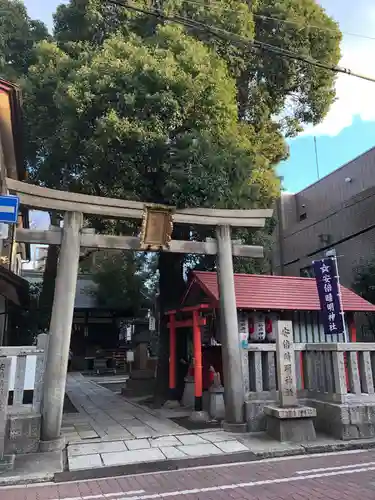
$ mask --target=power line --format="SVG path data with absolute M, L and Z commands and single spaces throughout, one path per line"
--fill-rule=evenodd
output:
M 331 28 L 308 23 L 304 23 L 298 20 L 286 19 L 279 18 L 272 16 L 265 16 L 267 15 L 252 13 L 253 17 L 264 20 L 272 21 L 278 24 L 287 24 L 296 26 L 300 28 L 306 28 L 313 29 L 326 32 L 337 33 L 335 29 Z M 231 7 L 224 7 L 221 3 L 214 0 L 210 0 L 206 3 L 201 2 L 192 0 L 181 0 L 185 3 L 199 6 L 204 7 L 210 7 L 219 8 L 226 11 L 232 11 Z M 356 33 L 344 31 L 340 30 L 342 34 L 349 36 L 370 40 L 375 41 L 375 37 L 367 35 Z
M 140 13 L 184 25 L 185 26 L 207 32 L 223 40 L 233 43 L 238 43 L 245 44 L 249 48 L 255 48 L 276 54 L 283 57 L 304 62 L 309 65 L 322 68 L 337 73 L 344 74 L 375 83 L 375 78 L 355 72 L 347 68 L 318 61 L 312 58 L 297 54 L 286 49 L 256 40 L 252 40 L 215 26 L 210 26 L 204 23 L 186 18 L 182 16 L 176 15 L 172 16 L 164 14 L 159 11 L 144 9 L 124 3 L 119 0 L 105 0 L 109 3 Z
M 265 20 L 269 20 L 281 24 L 288 24 L 297 26 L 301 28 L 305 28 L 314 29 L 321 31 L 331 32 L 336 33 L 336 29 L 316 25 L 312 24 L 306 24 L 299 22 L 296 20 L 288 20 L 274 17 L 270 16 L 266 16 L 258 14 L 253 14 L 254 17 Z M 375 41 L 375 37 L 370 36 L 357 33 L 347 32 L 341 30 L 342 34 L 349 36 L 370 40 Z M 186 2 L 193 3 L 191 0 L 183 0 Z M 200 2 L 193 2 L 198 4 Z

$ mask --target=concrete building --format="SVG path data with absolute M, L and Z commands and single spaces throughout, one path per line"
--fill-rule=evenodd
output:
M 334 248 L 338 256 L 340 279 L 343 286 L 352 287 L 358 267 L 375 257 L 375 147 L 352 161 L 296 194 L 284 192 L 277 205 L 278 224 L 275 233 L 275 242 L 273 256 L 273 273 L 279 275 L 312 277 L 312 261 L 323 257 L 326 251 Z
M 27 271 L 31 270 L 43 272 L 45 268 L 48 251 L 48 245 L 31 245 L 31 257 L 30 261 L 24 261 L 22 264 L 22 269 Z

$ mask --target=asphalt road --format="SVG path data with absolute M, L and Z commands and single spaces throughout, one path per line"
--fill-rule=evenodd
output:
M 0 500 L 146 500 L 150 499 L 217 500 L 221 499 L 298 500 L 306 499 L 375 500 L 375 451 L 358 450 L 356 451 L 278 459 L 272 459 L 248 463 L 207 466 L 176 471 L 144 474 L 77 482 L 0 488 Z

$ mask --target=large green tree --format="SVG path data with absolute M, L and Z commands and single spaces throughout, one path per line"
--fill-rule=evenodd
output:
M 0 0 L 0 76 L 4 77 L 12 81 L 27 73 L 28 68 L 34 60 L 33 48 L 36 42 L 49 38 L 47 29 L 43 23 L 39 21 L 30 19 L 22 1 L 16 0 Z
M 144 311 L 152 307 L 155 297 L 156 290 L 155 273 L 155 259 L 150 258 L 144 253 L 136 253 L 128 251 L 109 250 L 105 251 L 99 251 L 92 254 L 90 259 L 87 259 L 80 265 L 81 271 L 90 275 L 95 286 L 87 292 L 93 295 L 96 299 L 98 307 L 115 310 L 129 311 L 135 317 L 140 314 L 143 308 Z
M 315 0 L 254 0 L 250 2 L 233 0 L 161 0 L 162 12 L 168 15 L 179 15 L 188 20 L 194 20 L 216 28 L 220 37 L 213 36 L 212 32 L 203 29 L 184 28 L 190 33 L 214 49 L 217 54 L 227 62 L 230 73 L 236 78 L 240 118 L 258 125 L 271 121 L 279 125 L 285 134 L 294 135 L 303 124 L 319 123 L 327 112 L 335 97 L 333 85 L 335 74 L 329 70 L 309 65 L 301 61 L 276 55 L 266 50 L 255 50 L 239 42 L 254 39 L 335 66 L 340 58 L 341 33 L 337 24 Z M 162 20 L 139 14 L 101 0 L 71 0 L 68 5 L 59 6 L 55 18 L 56 38 L 62 44 L 72 40 L 86 41 L 92 44 L 101 43 L 115 32 L 120 32 L 125 36 L 133 32 L 147 37 Z M 152 3 L 140 0 L 130 3 L 145 9 L 152 9 Z
M 111 196 L 184 206 L 231 207 L 236 208 L 269 207 L 279 190 L 274 168 L 287 154 L 284 137 L 296 134 L 304 124 L 317 123 L 323 118 L 334 98 L 334 73 L 263 50 L 254 50 L 249 42 L 255 37 L 260 41 L 332 64 L 338 63 L 340 35 L 338 27 L 314 0 L 260 0 L 249 3 L 230 0 L 218 0 L 214 2 L 167 0 L 162 2 L 163 12 L 172 16 L 176 14 L 220 29 L 225 37 L 237 35 L 234 41 L 214 36 L 209 30 L 179 26 L 99 0 L 71 0 L 67 5 L 59 7 L 55 17 L 55 42 L 42 42 L 35 53 L 36 60 L 24 81 L 27 141 L 27 153 L 33 180 L 43 185 L 106 196 Z M 184 289 L 184 256 L 161 254 L 159 259 L 161 310 L 175 306 Z M 203 238 L 211 232 L 176 226 L 176 238 Z M 136 230 L 131 224 L 99 223 L 93 220 L 97 228 L 132 233 Z M 265 240 L 264 233 L 241 232 L 240 236 L 247 242 Z M 168 351 L 164 346 L 161 351 L 159 375 L 167 367 Z M 133 3 L 149 9 L 150 4 L 140 1 Z M 162 328 L 162 343 L 166 340 L 166 329 Z M 308 25 L 319 25 L 321 30 L 311 29 Z M 161 377 L 160 394 L 165 386 Z

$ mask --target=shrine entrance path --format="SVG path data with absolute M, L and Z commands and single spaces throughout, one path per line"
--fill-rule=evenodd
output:
M 220 430 L 204 429 L 189 431 L 170 420 L 187 410 L 153 410 L 129 400 L 102 386 L 94 379 L 87 378 L 80 374 L 68 374 L 66 388 L 66 393 L 78 413 L 64 414 L 62 429 L 67 441 L 67 458 L 65 471 L 54 476 L 56 481 L 68 481 L 79 479 L 128 474 L 186 468 L 204 465 L 249 461 L 275 457 L 310 454 L 359 448 L 375 448 L 375 439 L 357 440 L 344 442 L 318 435 L 317 441 L 300 444 L 276 441 L 262 433 L 234 434 Z
M 188 431 L 165 416 L 177 416 L 172 411 L 152 410 L 128 400 L 80 374 L 68 374 L 66 388 L 66 392 L 77 413 L 64 414 L 62 431 L 66 439 L 69 471 L 76 471 L 122 465 L 211 456 L 225 455 L 229 453 L 249 452 L 249 447 L 237 440 L 234 435 L 220 430 L 202 430 Z

